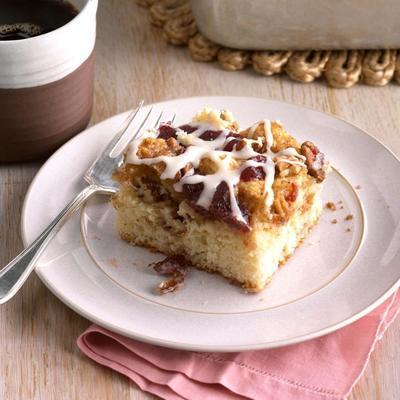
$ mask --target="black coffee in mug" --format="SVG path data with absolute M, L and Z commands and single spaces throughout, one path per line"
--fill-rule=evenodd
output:
M 58 0 L 0 0 L 0 41 L 17 40 L 24 39 L 40 35 L 54 30 L 66 24 L 70 21 L 78 14 L 78 10 L 68 1 Z

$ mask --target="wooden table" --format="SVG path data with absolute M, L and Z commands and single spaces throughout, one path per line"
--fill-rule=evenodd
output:
M 359 85 L 349 90 L 328 89 L 323 83 L 299 84 L 284 78 L 265 78 L 248 71 L 231 73 L 221 70 L 217 65 L 193 62 L 184 48 L 169 47 L 161 39 L 161 33 L 147 24 L 147 12 L 134 4 L 134 0 L 109 0 L 101 2 L 98 17 L 97 70 L 95 103 L 92 124 L 130 108 L 140 97 L 149 102 L 181 97 L 204 95 L 231 95 L 254 96 L 293 102 L 337 115 L 369 131 L 400 156 L 400 87 L 393 84 L 382 88 L 375 88 Z M 36 276 L 32 276 L 19 294 L 7 304 L 0 307 L 0 399 L 8 400 L 49 399 L 152 399 L 127 379 L 107 369 L 97 365 L 80 354 L 75 343 L 76 338 L 91 323 L 69 309 L 49 292 Z M 0 265 L 4 265 L 22 249 L 19 227 L 22 202 L 29 185 L 40 164 L 36 163 L 0 166 Z M 350 396 L 351 400 L 392 400 L 400 398 L 400 319 L 396 320 L 377 347 L 363 376 Z

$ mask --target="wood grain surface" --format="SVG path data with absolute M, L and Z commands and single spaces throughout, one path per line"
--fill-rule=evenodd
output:
M 382 88 L 376 88 L 360 85 L 348 90 L 337 90 L 329 88 L 322 83 L 298 84 L 281 77 L 264 78 L 249 71 L 231 73 L 220 70 L 215 64 L 195 63 L 189 57 L 185 49 L 168 46 L 161 39 L 161 33 L 147 24 L 147 13 L 131 0 L 102 0 L 99 7 L 95 101 L 92 124 L 132 107 L 142 97 L 148 102 L 181 97 L 204 95 L 231 95 L 254 96 L 293 102 L 337 115 L 367 130 L 400 156 L 400 87 L 393 84 Z M 154 398 L 141 391 L 127 379 L 89 360 L 80 354 L 75 343 L 77 337 L 90 323 L 69 309 L 49 292 L 36 276 L 32 276 L 19 294 L 7 304 L 0 307 L 0 400 L 55 399 L 96 399 L 141 400 Z M 4 265 L 22 249 L 19 229 L 21 208 L 26 191 L 41 162 L 0 166 L 0 265 Z M 396 320 L 377 347 L 363 375 L 350 396 L 349 400 L 394 400 L 400 398 L 400 319 Z

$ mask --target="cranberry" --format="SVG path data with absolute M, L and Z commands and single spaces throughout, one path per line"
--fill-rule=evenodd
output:
M 176 139 L 177 138 L 176 133 L 176 129 L 171 126 L 167 124 L 162 124 L 159 128 L 159 133 L 158 138 L 161 138 L 165 140 L 172 138 Z
M 199 128 L 189 125 L 190 124 L 186 124 L 181 126 L 178 128 L 185 132 L 189 134 L 197 130 Z
M 160 294 L 164 294 L 168 293 L 173 292 L 183 285 L 184 281 L 187 271 L 187 265 L 186 261 L 183 256 L 169 256 L 165 259 L 157 263 L 151 265 L 157 273 L 161 275 L 172 276 L 170 279 L 165 280 L 158 285 L 157 290 Z
M 246 167 L 242 172 L 240 176 L 240 179 L 244 182 L 248 182 L 254 180 L 264 180 L 266 175 L 264 169 L 261 167 Z
M 212 141 L 219 137 L 219 136 L 222 132 L 223 131 L 206 130 L 205 133 L 204 131 L 200 137 L 200 138 L 205 141 Z
M 264 163 L 266 163 L 267 159 L 266 157 L 261 155 L 258 155 L 251 158 L 251 160 L 253 160 L 257 162 Z
M 196 203 L 204 187 L 204 183 L 190 184 L 184 184 L 182 188 L 183 190 L 183 194 L 188 198 L 190 206 L 199 214 L 207 218 L 213 217 L 223 221 L 229 225 L 244 232 L 248 232 L 250 228 L 248 224 L 248 210 L 243 205 L 239 204 L 240 209 L 245 220 L 245 222 L 236 219 L 232 213 L 229 188 L 226 182 L 221 182 L 217 187 L 215 192 L 209 209 L 200 206 Z
M 234 147 L 239 143 L 240 143 L 243 138 L 240 134 L 232 132 L 230 132 L 227 136 L 227 138 L 231 138 L 232 137 L 236 139 L 231 140 L 227 143 L 226 144 L 223 149 L 225 151 L 233 151 Z
M 237 145 L 242 142 L 242 139 L 232 139 L 224 146 L 223 150 L 226 151 L 230 152 L 233 151 L 236 146 Z
M 264 180 L 266 175 L 263 167 L 259 166 L 260 167 L 248 167 L 242 171 L 240 178 L 242 181 L 246 182 L 254 180 Z M 258 155 L 251 158 L 249 159 L 260 163 L 266 163 L 267 159 L 264 155 Z
M 245 218 L 246 222 L 243 222 L 235 218 L 232 212 L 230 197 L 230 193 L 228 185 L 224 180 L 218 185 L 215 193 L 212 200 L 209 211 L 211 215 L 215 217 L 220 219 L 229 225 L 233 227 L 241 230 L 245 232 L 250 230 L 248 223 L 248 211 L 242 206 L 240 207 L 242 212 L 243 217 Z
M 191 201 L 191 202 L 195 202 L 199 199 L 200 195 L 204 188 L 204 184 L 200 182 L 201 183 L 191 184 L 183 184 L 182 189 L 183 193 L 187 199 Z
M 217 187 L 212 200 L 210 207 L 210 211 L 213 215 L 217 216 L 222 217 L 231 212 L 230 195 L 228 184 L 223 180 Z
M 290 188 L 288 193 L 286 193 L 285 198 L 286 201 L 293 202 L 297 199 L 298 191 L 298 187 L 295 183 L 291 183 Z

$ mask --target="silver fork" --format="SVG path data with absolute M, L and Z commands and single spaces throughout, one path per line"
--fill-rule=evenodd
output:
M 89 185 L 84 189 L 63 209 L 33 243 L 24 250 L 13 260 L 5 267 L 0 272 L 0 304 L 5 303 L 16 294 L 31 273 L 37 260 L 66 219 L 79 209 L 92 194 L 97 193 L 111 194 L 116 193 L 118 187 L 116 182 L 112 180 L 112 171 L 116 168 L 121 165 L 123 157 L 122 153 L 131 140 L 137 137 L 144 125 L 148 120 L 152 111 L 152 107 L 140 122 L 137 128 L 132 132 L 132 126 L 135 121 L 137 116 L 143 105 L 143 101 L 141 101 L 138 106 L 128 117 L 119 133 L 112 139 L 103 152 L 85 173 L 84 178 Z M 153 127 L 157 127 L 162 117 L 162 113 L 160 113 Z

